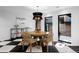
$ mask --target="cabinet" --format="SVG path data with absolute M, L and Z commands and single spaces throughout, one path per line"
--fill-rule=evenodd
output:
M 26 29 L 28 28 L 11 28 L 10 31 L 10 36 L 11 40 L 13 40 L 17 38 L 22 38 L 22 33 L 28 30 Z

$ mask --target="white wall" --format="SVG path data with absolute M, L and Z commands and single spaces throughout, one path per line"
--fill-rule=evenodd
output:
M 32 28 L 31 31 L 33 31 L 35 27 L 34 28 L 35 24 L 35 22 L 36 21 L 32 20 L 33 16 L 32 13 L 34 12 L 29 12 L 31 11 L 26 8 L 22 6 L 21 8 L 21 6 L 17 7 L 16 5 L 16 7 L 14 6 L 10 7 L 12 6 L 0 6 L 0 41 L 1 41 L 5 40 L 10 39 L 10 29 L 14 27 L 14 25 L 18 23 L 18 24 L 22 23 L 20 21 L 18 22 L 16 18 L 17 17 L 25 18 L 27 20 L 24 20 L 24 22 L 25 24 L 21 26 L 18 27 L 28 27 Z
M 58 39 L 58 15 L 69 13 L 71 13 L 71 42 L 72 44 L 70 45 L 79 45 L 79 7 L 70 7 L 65 9 L 57 11 L 51 13 L 53 16 L 53 29 L 54 37 L 54 41 L 57 41 Z
M 10 28 L 12 28 L 15 23 L 15 16 L 14 18 L 13 14 L 6 10 L 2 10 L 0 7 L 0 41 L 7 40 L 10 38 Z
M 25 7 L 21 6 L 15 6 L 17 7 L 13 6 L 0 6 L 0 41 L 1 41 L 5 40 L 10 39 L 10 29 L 14 27 L 15 24 L 21 24 L 21 22 L 24 22 L 24 25 L 22 25 L 18 26 L 23 28 L 24 27 L 29 27 L 32 28 L 28 30 L 33 31 L 34 31 L 35 27 L 35 20 L 33 20 L 33 13 L 32 15 L 33 11 Z M 15 18 L 17 17 L 24 18 L 26 19 L 23 21 L 19 21 Z M 42 31 L 44 31 L 44 22 L 42 19 L 41 24 Z
M 72 14 L 72 44 L 75 45 L 79 45 L 79 7 L 75 7 L 74 9 L 73 7 Z

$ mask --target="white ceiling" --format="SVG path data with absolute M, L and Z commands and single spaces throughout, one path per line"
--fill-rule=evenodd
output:
M 37 12 L 36 11 L 42 12 L 44 16 L 50 16 L 52 12 L 60 10 L 71 7 L 72 6 L 38 6 L 40 7 L 34 6 L 27 6 L 25 7 L 33 12 Z
M 45 13 L 50 12 L 51 12 L 65 8 L 68 8 L 70 6 L 37 6 L 39 7 L 35 6 L 28 6 L 25 8 L 28 8 L 33 11 L 40 11 Z
M 58 10 L 59 10 L 70 7 L 71 6 L 39 6 L 38 8 L 35 6 L 0 6 L 0 11 L 3 10 L 15 13 L 21 13 L 19 14 L 24 13 L 32 14 L 34 12 L 38 11 L 43 13 L 44 14 L 50 14 L 50 13 L 55 11 Z
M 33 11 L 37 11 L 35 10 L 40 9 L 38 11 L 48 12 L 49 11 L 53 11 L 65 8 L 69 7 L 71 6 L 38 6 L 40 7 L 32 6 L 0 6 L 0 10 L 1 9 L 14 10 L 19 10 L 17 11 L 22 10 L 29 11 L 27 10 Z

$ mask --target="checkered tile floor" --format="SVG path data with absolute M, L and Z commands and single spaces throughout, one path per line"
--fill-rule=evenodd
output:
M 2 41 L 0 43 L 0 53 L 4 53 L 4 52 L 8 53 L 9 51 L 9 53 L 13 52 L 17 53 L 15 52 L 25 52 L 25 53 L 29 52 L 28 45 L 24 46 L 24 48 L 21 47 L 23 46 L 18 46 L 19 42 L 23 39 L 16 39 L 12 41 L 8 40 Z M 42 47 L 38 48 L 35 46 L 36 47 L 32 47 L 32 52 L 41 52 L 39 53 L 44 52 L 48 51 L 46 52 L 50 53 L 48 52 L 55 53 L 76 53 L 75 50 L 74 50 L 71 48 L 67 46 L 61 47 L 60 47 L 56 44 L 57 45 L 52 45 L 51 42 L 49 43 L 47 49 L 46 47 Z

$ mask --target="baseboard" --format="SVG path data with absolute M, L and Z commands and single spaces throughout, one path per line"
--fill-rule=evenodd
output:
M 71 42 L 64 41 L 60 40 L 57 41 L 62 42 L 63 42 L 71 44 Z

